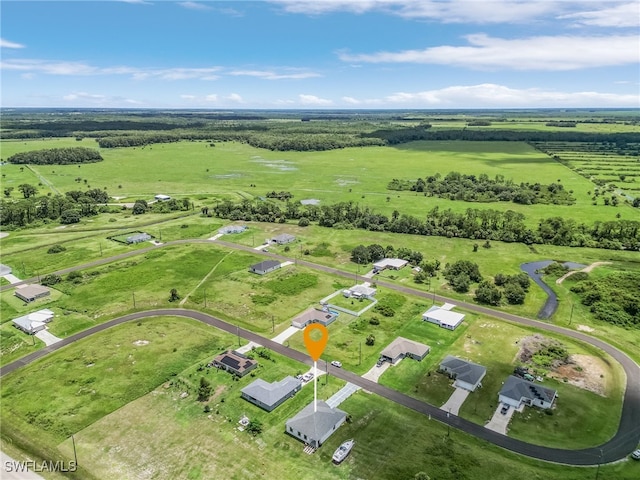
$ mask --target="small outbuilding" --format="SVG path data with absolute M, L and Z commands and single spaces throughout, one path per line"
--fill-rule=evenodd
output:
M 531 406 L 536 406 L 544 409 L 551 408 L 557 396 L 557 391 L 511 375 L 508 377 L 499 393 L 499 401 L 505 404 L 512 406 L 517 409 L 524 405 Z
M 141 233 L 137 233 L 133 235 L 126 237 L 126 243 L 129 244 L 135 244 L 143 242 L 150 241 L 152 238 L 152 236 L 146 233 L 142 232 Z
M 292 320 L 292 326 L 302 329 L 311 324 L 315 323 L 319 323 L 326 327 L 332 323 L 337 317 L 339 313 L 330 311 L 326 308 L 321 310 L 314 308 L 306 311 Z
M 225 370 L 241 377 L 243 376 L 258 366 L 258 362 L 245 356 L 245 355 L 236 351 L 228 350 L 223 353 L 215 357 L 208 366 L 213 366 L 217 368 Z
M 153 198 L 158 201 L 167 201 L 171 199 L 172 198 L 168 195 L 162 194 L 158 194 Z
M 380 360 L 390 362 L 391 364 L 395 364 L 403 358 L 408 357 L 420 361 L 430 352 L 430 347 L 421 343 L 413 341 L 403 337 L 397 337 L 394 341 L 387 346 L 381 353 Z
M 14 295 L 22 300 L 27 303 L 32 302 L 36 300 L 50 295 L 50 289 L 46 287 L 39 284 L 29 284 L 20 288 L 16 288 Z
M 336 408 L 332 408 L 324 401 L 318 399 L 315 410 L 313 401 L 296 415 L 290 419 L 286 421 L 285 428 L 286 433 L 314 448 L 319 448 L 337 429 L 346 419 L 346 412 Z
M 436 324 L 443 328 L 451 330 L 455 330 L 465 318 L 465 315 L 460 313 L 454 312 L 451 310 L 456 306 L 450 303 L 446 303 L 441 306 L 433 306 L 426 311 L 422 316 L 423 320 L 432 323 Z
M 461 388 L 472 392 L 481 385 L 481 381 L 486 374 L 486 368 L 480 365 L 449 355 L 447 355 L 440 364 L 440 370 L 448 375 L 455 380 L 453 386 L 457 388 Z
M 253 382 L 241 390 L 241 397 L 268 412 L 270 412 L 280 405 L 289 398 L 294 396 L 301 388 L 302 384 L 300 380 L 287 375 L 283 380 L 277 382 L 269 383 L 261 379 L 257 379 Z
M 261 275 L 264 275 L 281 267 L 281 263 L 279 261 L 271 260 L 266 260 L 264 261 L 253 265 L 249 268 L 249 272 L 254 273 Z
M 286 234 L 281 234 L 271 239 L 270 242 L 275 244 L 282 245 L 294 242 L 297 238 L 293 235 L 289 234 L 284 233 Z
M 50 322 L 54 317 L 54 312 L 49 309 L 44 309 L 13 319 L 12 322 L 15 327 L 28 334 L 32 335 L 42 330 L 46 329 L 46 324 Z
M 385 258 L 373 264 L 373 269 L 375 273 L 382 271 L 386 269 L 399 270 L 408 264 L 407 260 L 396 258 Z
M 235 234 L 242 233 L 247 230 L 247 226 L 241 225 L 227 225 L 227 226 L 220 228 L 218 231 L 219 234 Z
M 350 288 L 342 291 L 345 298 L 354 298 L 358 299 L 363 298 L 371 299 L 375 294 L 378 289 L 371 287 L 370 283 L 365 282 L 362 284 L 356 285 Z

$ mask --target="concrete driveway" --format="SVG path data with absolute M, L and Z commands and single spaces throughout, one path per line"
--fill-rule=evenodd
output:
M 508 426 L 512 416 L 516 409 L 514 407 L 510 406 L 506 414 L 502 414 L 501 411 L 503 405 L 501 402 L 496 409 L 491 420 L 485 426 L 485 428 L 489 429 L 501 434 L 506 435 Z
M 469 391 L 461 388 L 456 388 L 455 390 L 445 404 L 443 404 L 440 408 L 445 411 L 452 413 L 450 414 L 458 415 L 460 408 L 470 393 Z
M 345 400 L 358 390 L 360 389 L 360 387 L 349 382 L 345 386 L 325 402 L 332 408 L 336 408 Z
M 369 380 L 377 383 L 379 378 L 391 365 L 389 362 L 384 362 L 381 366 L 377 366 L 372 367 L 369 371 L 362 375 L 362 377 Z
M 46 346 L 48 346 L 58 342 L 62 340 L 61 338 L 57 337 L 52 334 L 47 330 L 41 330 L 35 334 L 35 336 L 44 342 Z

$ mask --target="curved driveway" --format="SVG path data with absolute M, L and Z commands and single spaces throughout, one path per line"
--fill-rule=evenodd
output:
M 603 341 L 580 332 L 480 306 L 455 300 L 461 308 L 512 322 L 561 334 L 595 346 L 608 353 L 623 366 L 627 380 L 618 432 L 608 441 L 597 447 L 579 450 L 565 450 L 534 445 L 499 434 L 460 417 L 452 415 L 447 418 L 447 413 L 436 407 L 365 379 L 349 371 L 328 367 L 333 375 L 421 413 L 506 449 L 538 459 L 572 465 L 593 465 L 619 460 L 635 449 L 640 441 L 640 367 L 627 355 Z M 290 349 L 261 336 L 228 323 L 210 315 L 196 311 L 177 309 L 163 309 L 130 314 L 107 322 L 64 339 L 57 343 L 26 356 L 0 368 L 0 377 L 36 360 L 49 353 L 102 330 L 132 320 L 157 315 L 179 315 L 198 320 L 228 332 L 239 335 L 298 361 L 311 365 L 311 359 L 306 354 Z M 171 245 L 198 243 L 216 243 L 226 247 L 284 260 L 292 260 L 288 257 L 257 251 L 252 248 L 218 240 L 192 239 L 168 242 L 162 245 L 132 251 L 127 253 L 54 272 L 59 275 L 108 263 Z M 440 301 L 451 301 L 451 299 L 419 290 L 382 281 L 377 281 L 378 285 L 408 294 Z M 353 279 L 355 274 L 301 260 L 296 260 L 299 265 Z M 2 286 L 1 291 L 16 286 Z M 20 283 L 25 283 L 36 280 L 32 278 Z

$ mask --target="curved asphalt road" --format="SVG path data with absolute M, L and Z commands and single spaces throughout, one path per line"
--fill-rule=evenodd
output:
M 618 431 L 609 441 L 597 447 L 579 450 L 565 450 L 533 445 L 499 434 L 455 415 L 447 417 L 447 413 L 434 406 L 365 379 L 345 370 L 329 367 L 329 371 L 335 376 L 447 424 L 509 450 L 543 460 L 572 465 L 593 465 L 619 460 L 635 449 L 640 441 L 640 367 L 628 356 L 605 342 L 580 332 L 477 305 L 455 300 L 459 307 L 508 321 L 561 334 L 595 346 L 605 351 L 621 364 L 627 377 L 627 382 Z M 242 329 L 209 315 L 196 311 L 177 309 L 161 309 L 130 314 L 107 322 L 64 339 L 57 343 L 26 356 L 0 368 L 1 377 L 55 350 L 107 328 L 136 319 L 161 315 L 179 315 L 198 320 L 228 332 L 239 335 L 298 361 L 311 365 L 311 359 L 306 354 L 290 349 L 252 332 Z M 291 258 L 264 252 L 248 247 L 218 240 L 189 239 L 176 241 L 133 251 L 55 272 L 59 275 L 108 263 L 171 245 L 201 243 L 216 243 L 226 247 L 284 260 L 291 260 Z M 376 281 L 378 285 L 408 294 L 444 302 L 452 299 L 383 281 Z M 350 278 L 355 275 L 337 269 L 300 260 L 295 261 L 301 265 L 328 273 Z M 1 287 L 0 291 L 12 288 L 19 284 Z M 33 278 L 21 281 L 20 285 L 37 279 Z

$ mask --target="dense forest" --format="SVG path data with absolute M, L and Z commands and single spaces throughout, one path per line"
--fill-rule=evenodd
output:
M 75 147 L 71 148 L 62 148 L 46 149 L 17 153 L 8 158 L 8 163 L 21 164 L 48 165 L 64 165 L 71 164 L 92 163 L 102 161 L 103 159 L 100 153 L 96 150 L 83 147 Z
M 547 185 L 523 183 L 517 184 L 509 179 L 505 180 L 502 175 L 497 175 L 494 179 L 490 179 L 487 174 L 475 175 L 467 175 L 456 172 L 450 172 L 443 179 L 439 173 L 415 180 L 404 180 L 394 179 L 386 186 L 390 190 L 406 190 L 421 192 L 428 196 L 472 202 L 491 202 L 504 201 L 527 205 L 539 203 L 571 205 L 576 201 L 561 183 L 554 183 Z
M 524 224 L 525 215 L 509 210 L 505 212 L 489 209 L 468 209 L 463 213 L 456 213 L 449 209 L 441 210 L 436 207 L 426 213 L 424 219 L 394 211 L 391 218 L 375 212 L 369 207 L 350 202 L 343 202 L 330 205 L 302 205 L 298 202 L 287 202 L 284 206 L 268 201 L 248 201 L 234 202 L 226 200 L 213 207 L 213 213 L 218 217 L 233 220 L 272 222 L 284 223 L 295 219 L 303 227 L 315 221 L 319 226 L 346 229 L 360 229 L 400 233 L 514 242 L 548 244 L 567 246 L 591 247 L 640 251 L 640 222 L 627 220 L 596 222 L 592 225 L 580 224 L 571 218 L 553 217 L 541 220 L 536 229 L 531 229 Z

